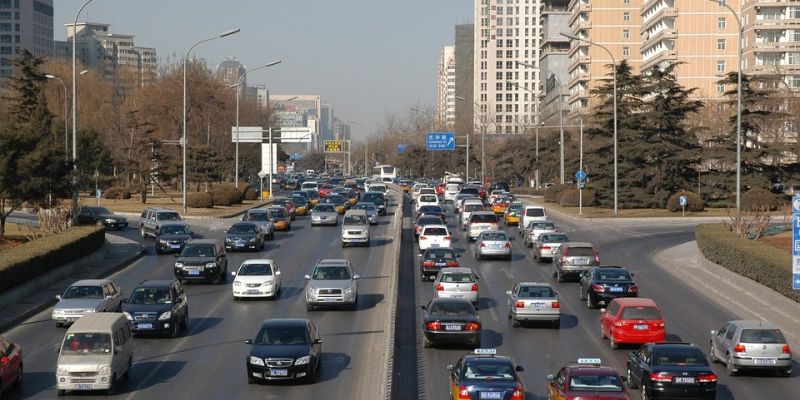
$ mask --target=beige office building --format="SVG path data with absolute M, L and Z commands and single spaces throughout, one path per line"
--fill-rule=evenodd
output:
M 747 0 L 743 6 L 743 22 L 745 26 L 743 51 L 745 72 L 754 75 L 763 75 L 776 76 L 789 87 L 796 89 L 800 88 L 800 1 L 784 1 Z M 738 10 L 736 2 L 730 1 L 731 6 Z M 782 86 L 775 89 L 783 89 Z
M 437 126 L 443 127 L 447 130 L 452 130 L 455 126 L 455 110 L 456 106 L 455 87 L 455 46 L 450 45 L 443 48 L 440 58 L 438 68 L 437 91 Z

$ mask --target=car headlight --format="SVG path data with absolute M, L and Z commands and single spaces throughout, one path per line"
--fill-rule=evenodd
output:
M 167 320 L 171 318 L 171 311 L 166 311 L 159 316 L 158 320 L 163 321 L 163 320 Z
M 102 366 L 100 366 L 98 370 L 98 374 L 103 375 L 107 375 L 111 373 L 111 367 L 106 365 Z
M 164 239 L 161 239 L 160 238 L 159 243 L 164 244 L 168 244 L 168 241 Z
M 180 269 L 184 267 L 184 264 L 179 262 L 176 262 L 174 265 L 174 267 Z
M 262 286 L 264 286 L 268 287 L 273 285 L 273 282 L 271 281 L 266 281 L 262 283 Z
M 96 309 L 86 309 L 83 311 L 84 315 L 87 314 L 95 313 L 100 311 Z M 100 307 L 99 305 L 98 307 Z
M 62 315 L 64 314 L 64 310 L 60 309 L 54 309 L 52 312 L 53 315 Z
M 215 268 L 216 266 L 216 264 L 214 262 L 210 262 L 205 264 L 205 268 Z
M 126 311 L 123 311 L 124 316 L 130 321 L 133 321 L 134 319 L 131 314 Z
M 109 218 L 108 218 L 104 220 L 104 222 L 109 223 L 115 223 L 116 221 L 116 220 Z
M 234 286 L 238 287 L 242 285 L 242 282 L 238 281 L 234 281 L 233 286 Z
M 310 361 L 310 356 L 304 356 L 297 359 L 294 364 L 297 366 L 301 365 L 305 365 L 309 363 Z
M 352 293 L 353 289 L 352 287 L 348 287 L 344 289 L 344 293 L 345 293 L 349 294 Z
M 68 375 L 69 373 L 69 369 L 65 367 L 58 367 L 57 370 L 57 375 Z
M 249 240 L 250 243 L 254 243 L 256 242 L 256 238 L 255 237 L 250 239 Z
M 314 288 L 309 286 L 308 288 L 307 286 L 307 293 L 311 294 L 315 294 L 315 292 L 316 292 Z
M 254 356 L 250 356 L 249 361 L 250 364 L 259 366 L 263 366 L 265 365 L 263 359 Z

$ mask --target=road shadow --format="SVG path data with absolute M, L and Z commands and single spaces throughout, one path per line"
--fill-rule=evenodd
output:
M 732 393 L 728 385 L 722 384 L 718 382 L 716 388 L 716 395 L 715 400 L 735 400 L 736 396 Z
M 393 242 L 395 240 L 392 238 L 382 238 L 380 239 L 372 239 L 371 242 L 371 247 L 376 247 L 385 246 Z
M 481 335 L 481 348 L 495 348 L 500 347 L 503 343 L 503 334 L 491 329 L 483 329 Z
M 133 392 L 151 387 L 163 383 L 168 382 L 179 375 L 188 362 L 184 361 L 149 361 L 133 363 L 130 381 L 120 388 L 120 392 Z M 143 379 L 149 375 L 150 379 Z
M 282 244 L 274 242 L 278 239 L 277 237 L 271 241 L 266 242 L 264 248 L 259 252 L 267 252 L 276 250 L 280 248 Z
M 2 392 L 3 399 L 24 399 L 31 398 L 42 395 L 38 397 L 50 397 L 55 398 L 57 395 L 55 387 L 56 383 L 55 373 L 52 371 L 47 372 L 24 372 L 23 380 L 24 382 L 21 390 L 8 388 Z M 41 394 L 50 391 L 50 395 Z
M 357 310 L 365 310 L 373 308 L 379 303 L 384 300 L 384 294 L 374 294 L 368 293 L 366 294 L 359 294 L 358 297 Z
M 184 285 L 184 288 L 188 288 L 187 293 L 188 297 L 196 297 L 210 295 L 216 295 L 224 292 L 231 293 L 230 282 L 226 282 L 218 285 L 206 284 L 212 286 L 207 288 L 201 288 L 199 287 L 193 290 L 192 291 L 192 287 L 202 283 L 197 283 L 188 285 Z M 233 281 L 232 277 L 229 281 Z
M 200 334 L 215 327 L 220 324 L 224 318 L 214 317 L 190 318 L 188 324 L 188 328 L 186 332 L 185 331 L 185 336 L 195 336 Z
M 493 298 L 485 297 L 480 297 L 478 300 L 478 304 L 476 307 L 477 310 L 487 310 L 493 308 L 494 308 L 500 304 L 500 303 Z
M 669 342 L 683 342 L 682 338 L 678 335 L 676 334 L 668 333 L 666 336 L 666 341 Z

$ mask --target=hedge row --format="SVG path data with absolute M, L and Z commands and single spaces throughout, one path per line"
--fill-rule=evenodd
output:
M 120 186 L 112 186 L 107 189 L 102 194 L 103 199 L 111 199 L 115 200 L 126 199 L 130 199 L 132 196 L 131 190 L 129 188 Z
M 102 225 L 98 226 L 78 226 L 42 239 L 32 241 L 3 251 L 0 260 L 0 292 L 10 289 L 40 275 L 51 271 L 67 263 L 88 255 L 102 247 L 105 241 L 105 230 Z
M 226 183 L 217 184 L 208 192 L 197 192 L 189 193 L 187 201 L 189 207 L 196 208 L 212 208 L 215 206 L 229 206 L 242 203 L 243 200 L 256 200 L 258 197 L 258 193 L 254 187 L 244 182 L 240 182 L 238 189 L 234 184 Z
M 539 189 L 528 187 L 517 187 L 510 190 L 512 194 L 520 195 L 543 196 L 545 192 L 545 189 Z
M 791 255 L 785 252 L 775 250 L 775 248 L 756 241 L 739 238 L 723 224 L 703 224 L 696 227 L 696 240 L 701 251 L 706 258 L 736 273 L 758 282 L 795 301 L 800 302 L 800 294 L 792 290 Z

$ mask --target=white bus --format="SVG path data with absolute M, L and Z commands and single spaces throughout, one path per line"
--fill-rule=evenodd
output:
M 398 173 L 398 169 L 392 166 L 388 165 L 376 165 L 373 169 L 372 176 L 372 180 L 376 181 L 385 182 L 393 182 L 397 177 Z

